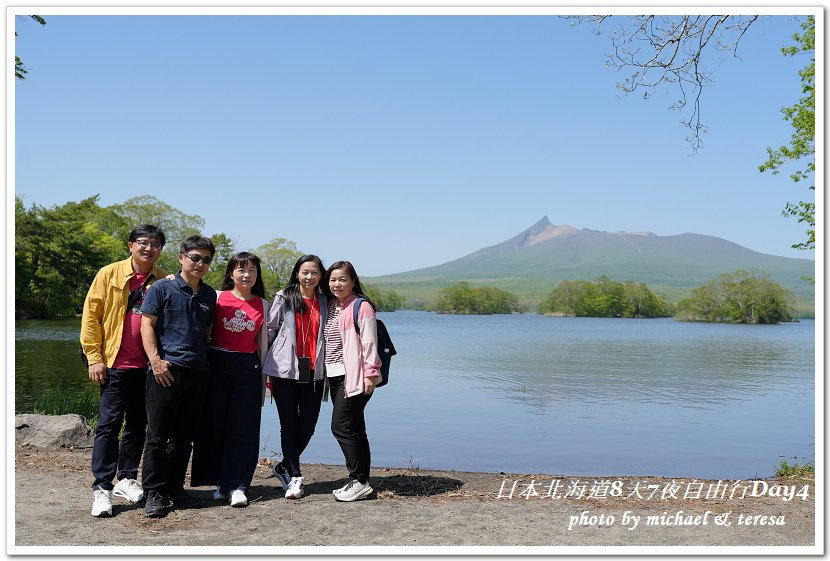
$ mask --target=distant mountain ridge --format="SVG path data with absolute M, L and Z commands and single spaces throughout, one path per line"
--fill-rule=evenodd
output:
M 816 275 L 814 260 L 775 256 L 757 252 L 718 237 L 690 233 L 668 236 L 660 236 L 648 231 L 629 232 L 623 231 L 611 232 L 576 228 L 566 225 L 553 225 L 546 215 L 529 228 L 503 242 L 483 248 L 461 258 L 431 267 L 374 278 L 372 282 L 391 288 L 408 297 L 427 297 L 439 288 L 461 280 L 512 290 L 526 301 L 540 300 L 561 280 L 594 280 L 602 274 L 621 282 L 628 280 L 642 282 L 674 299 L 687 295 L 690 291 L 721 274 L 741 269 L 762 271 L 797 294 L 800 300 L 813 302 L 815 289 L 800 277 Z

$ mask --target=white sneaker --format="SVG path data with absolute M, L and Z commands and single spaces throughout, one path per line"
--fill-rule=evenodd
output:
M 219 501 L 222 500 L 227 500 L 229 495 L 221 493 L 220 489 L 218 487 L 215 492 L 213 494 L 213 500 Z
M 285 498 L 290 499 L 298 499 L 302 497 L 304 493 L 303 484 L 303 477 L 301 476 L 299 477 L 292 477 L 289 484 L 285 494 Z
M 137 503 L 144 499 L 144 493 L 141 485 L 136 479 L 121 479 L 115 486 L 112 492 L 113 495 L 124 498 L 131 503 Z
M 233 507 L 244 507 L 248 505 L 248 500 L 245 494 L 244 489 L 239 488 L 232 491 L 230 497 L 230 505 Z
M 91 514 L 96 517 L 107 517 L 112 516 L 112 491 L 104 489 L 99 486 L 98 488 L 94 489 L 94 500 L 91 511 Z
M 333 492 L 334 496 L 337 501 L 350 502 L 364 498 L 371 494 L 373 490 L 368 483 L 361 483 L 357 480 L 350 480 L 350 481 L 345 488 Z

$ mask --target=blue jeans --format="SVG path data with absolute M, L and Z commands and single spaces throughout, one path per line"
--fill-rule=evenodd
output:
M 94 479 L 93 488 L 99 487 L 110 490 L 113 488 L 112 480 L 118 475 L 118 479 L 136 479 L 145 439 L 146 416 L 145 405 L 145 391 L 146 369 L 108 369 L 105 382 L 100 388 L 99 420 L 96 427 L 93 446 L 91 466 Z M 125 420 L 123 435 L 119 443 L 119 433 Z
M 300 456 L 307 446 L 315 430 L 321 406 L 324 384 L 323 380 L 300 383 L 294 380 L 273 377 L 274 398 L 276 403 L 280 424 L 281 446 L 283 457 L 281 464 L 290 477 L 301 477 Z

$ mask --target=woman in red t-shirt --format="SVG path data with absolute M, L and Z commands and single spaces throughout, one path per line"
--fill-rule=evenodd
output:
M 325 270 L 319 256 L 305 255 L 296 262 L 287 286 L 275 295 L 267 323 L 271 344 L 263 368 L 268 378 L 272 396 L 276 402 L 280 424 L 282 460 L 273 467 L 272 472 L 284 488 L 286 498 L 299 499 L 304 495 L 303 478 L 300 468 L 300 456 L 310 441 L 318 420 L 325 381 L 323 331 L 327 316 L 326 298 L 321 289 L 321 280 Z
M 243 507 L 248 505 L 246 492 L 251 483 L 258 460 L 261 408 L 264 401 L 264 375 L 261 367 L 267 347 L 267 330 L 264 326 L 269 310 L 269 303 L 264 297 L 264 288 L 259 257 L 247 252 L 242 252 L 230 257 L 217 299 L 213 320 L 208 357 L 211 368 L 206 398 L 207 412 L 202 428 L 194 445 L 191 486 L 218 485 L 213 499 L 220 500 L 230 499 L 231 506 Z

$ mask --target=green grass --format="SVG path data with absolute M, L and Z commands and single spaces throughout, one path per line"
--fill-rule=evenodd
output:
M 55 386 L 47 388 L 37 397 L 33 406 L 33 412 L 37 414 L 52 415 L 78 414 L 84 417 L 94 429 L 99 416 L 99 386 L 91 385 L 80 391 L 71 389 L 64 381 Z
M 775 468 L 775 478 L 782 478 L 798 479 L 807 478 L 812 478 L 815 474 L 815 466 L 809 463 L 802 464 L 796 463 L 798 462 L 789 463 L 786 458 L 781 458 Z

